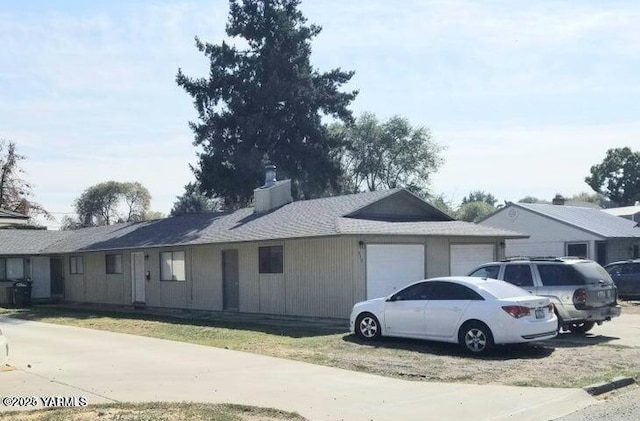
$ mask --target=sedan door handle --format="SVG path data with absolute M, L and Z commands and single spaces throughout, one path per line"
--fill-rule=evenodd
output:
M 460 312 L 461 310 L 461 308 L 459 307 L 454 307 L 451 309 L 455 312 Z

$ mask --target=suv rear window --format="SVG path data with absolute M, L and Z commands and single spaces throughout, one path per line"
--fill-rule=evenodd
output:
M 585 283 L 584 277 L 573 267 L 578 265 L 568 265 L 546 264 L 538 264 L 537 266 L 543 286 L 548 286 L 579 285 L 584 285 Z
M 588 281 L 597 282 L 601 280 L 611 280 L 609 273 L 601 266 L 594 262 L 583 262 L 572 265 L 575 269 L 577 271 L 585 277 Z

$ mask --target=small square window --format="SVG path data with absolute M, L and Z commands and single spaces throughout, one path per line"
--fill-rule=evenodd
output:
M 81 256 L 72 256 L 69 259 L 70 274 L 83 274 L 83 257 Z
M 276 273 L 283 273 L 283 246 L 271 246 L 267 247 L 259 247 L 259 273 L 263 274 Z
M 174 251 L 172 252 L 164 252 L 160 253 L 160 263 L 161 281 L 186 281 L 185 260 L 185 251 Z
M 568 256 L 584 258 L 588 258 L 588 250 L 587 243 L 570 243 L 566 245 L 567 255 Z
M 123 274 L 122 258 L 122 254 L 108 254 L 105 256 L 106 272 L 108 274 Z

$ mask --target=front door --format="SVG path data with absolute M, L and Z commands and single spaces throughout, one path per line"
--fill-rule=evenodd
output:
M 596 260 L 599 264 L 603 266 L 607 264 L 607 246 L 606 242 L 596 242 Z
M 133 295 L 132 300 L 135 303 L 145 303 L 145 276 L 144 257 L 144 253 L 140 252 L 133 252 L 131 255 L 132 286 L 132 291 Z
M 234 249 L 232 250 L 222 250 L 222 257 L 223 279 L 223 310 L 239 310 L 239 279 L 238 256 L 238 251 Z
M 52 257 L 50 260 L 50 268 L 51 290 L 51 296 L 58 298 L 64 296 L 64 259 L 56 257 Z

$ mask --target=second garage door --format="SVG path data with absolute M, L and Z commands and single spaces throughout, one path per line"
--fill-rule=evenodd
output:
M 468 274 L 472 269 L 481 264 L 493 261 L 495 260 L 494 254 L 495 244 L 455 244 L 450 246 L 450 270 L 451 276 L 460 276 Z

